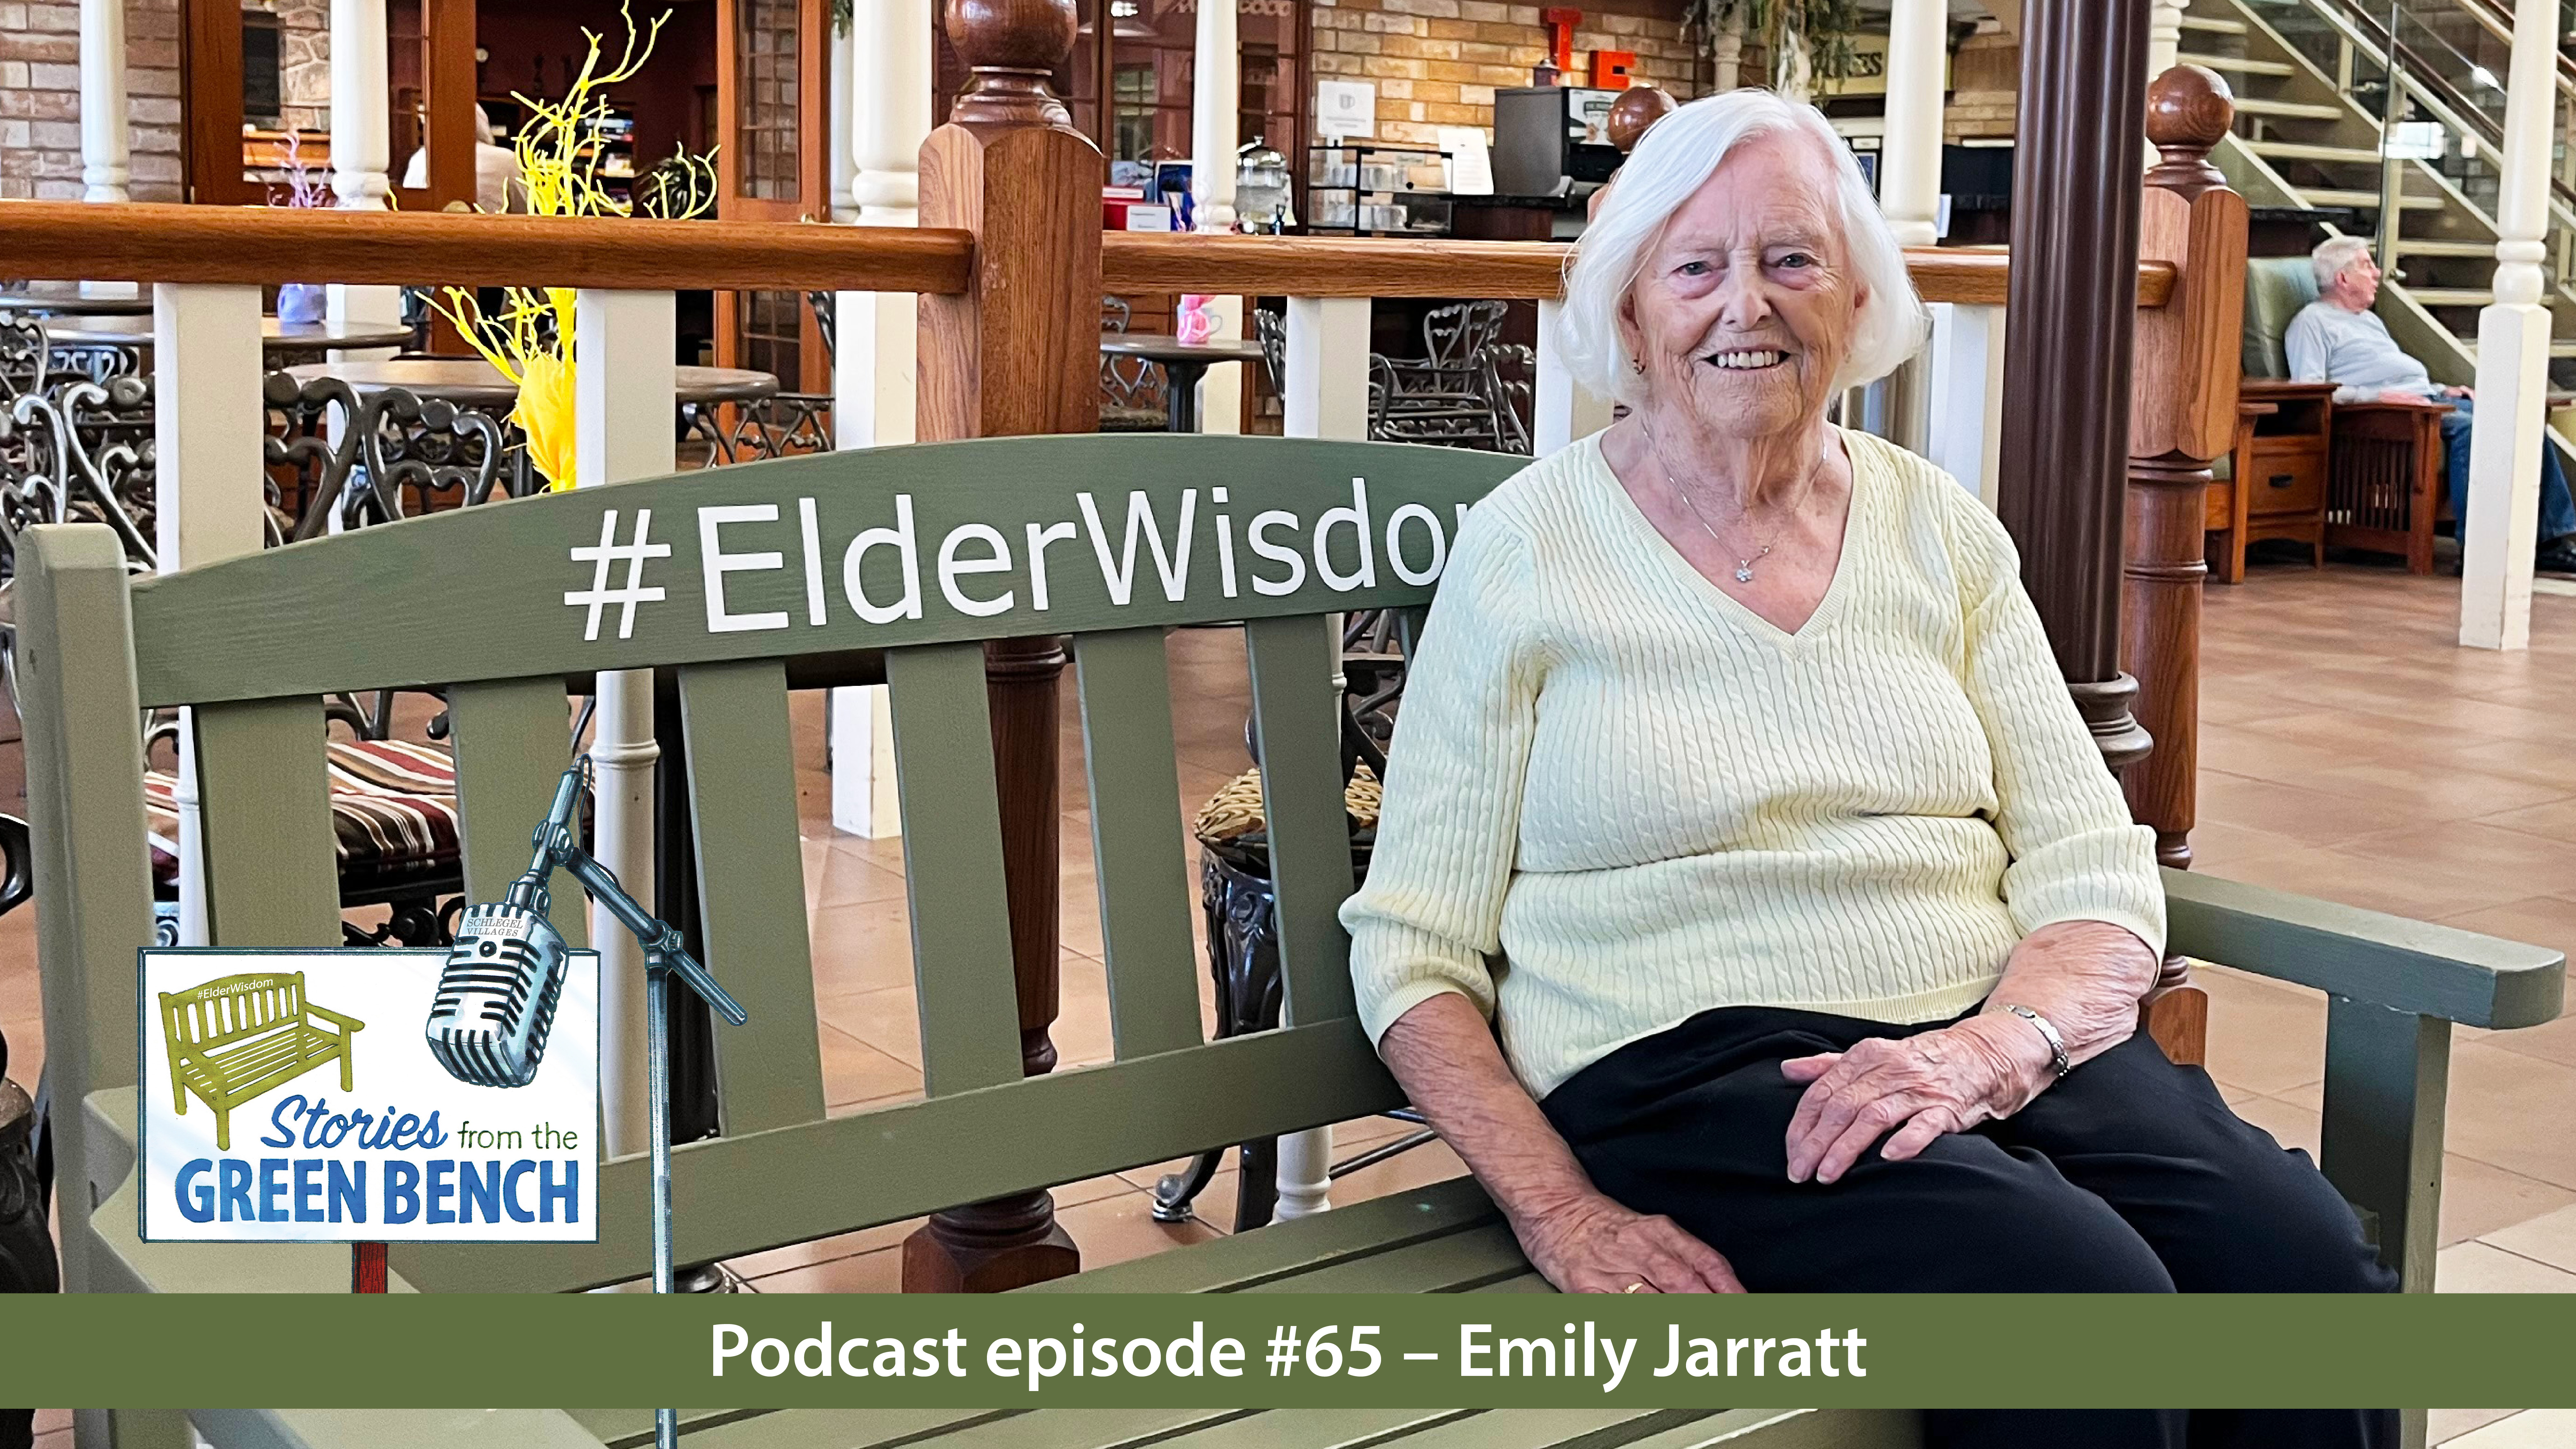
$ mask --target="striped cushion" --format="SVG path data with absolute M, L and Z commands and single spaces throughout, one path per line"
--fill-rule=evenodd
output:
M 342 875 L 435 875 L 453 873 L 461 862 L 453 758 L 437 746 L 398 741 L 331 742 L 327 745 L 329 781 L 338 868 Z M 154 770 L 145 777 L 146 810 L 156 884 L 173 885 L 178 878 L 176 776 Z

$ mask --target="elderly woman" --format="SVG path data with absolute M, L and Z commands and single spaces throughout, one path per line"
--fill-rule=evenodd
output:
M 2203 1072 L 2174 1066 L 2135 1027 L 2163 948 L 2164 904 L 2148 830 L 2133 825 L 2056 668 L 2005 531 L 1956 481 L 1896 447 L 1827 422 L 1830 397 L 1893 370 L 1920 344 L 1925 314 L 1855 163 L 1815 110 L 1742 90 L 1684 106 L 1645 135 L 1572 266 L 1562 337 L 1579 377 L 1630 415 L 1516 475 L 1473 511 L 1460 534 L 1409 685 L 1368 883 L 1344 908 L 1363 1019 L 1390 1068 L 1502 1207 L 1535 1267 L 1572 1291 L 2390 1291 L 2352 1213 L 2308 1161 L 2232 1116 Z M 1935 1443 L 2179 1444 L 2178 1415 L 1940 1416 Z M 2394 1435 L 2394 1416 L 2340 1411 L 2195 1426 L 2191 1443 L 2357 1445 Z

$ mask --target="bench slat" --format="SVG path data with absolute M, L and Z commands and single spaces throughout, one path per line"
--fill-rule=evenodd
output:
M 1475 1417 L 1475 1411 L 1448 1409 L 1302 1407 L 1288 1410 L 1267 1410 L 1243 1414 L 1173 1438 L 1172 1442 L 1194 1449 L 1344 1449 L 1349 1446 L 1409 1443 L 1421 1432 Z
M 544 820 L 563 770 L 572 764 L 568 701 L 560 679 L 545 678 L 458 683 L 447 691 L 458 797 L 465 892 L 469 903 L 497 901 L 529 863 L 534 829 Z M 569 945 L 578 949 L 587 943 L 587 913 L 575 891 L 550 910 L 550 920 Z
M 789 1412 L 767 1415 L 686 1437 L 688 1449 L 893 1449 L 896 1445 L 932 1444 L 941 1449 L 1141 1449 L 1198 1425 L 1240 1418 L 1244 1411 L 1202 1408 L 1058 1410 L 929 1414 L 916 1410 L 912 1417 L 934 1421 L 910 1433 L 899 1432 L 898 1411 L 857 1409 Z
M 1388 1292 L 1455 1292 L 1515 1277 L 1529 1270 L 1509 1225 L 1498 1221 L 1250 1287 L 1246 1291 L 1264 1293 Z
M 1460 1177 L 1198 1245 L 1183 1253 L 1165 1253 L 1017 1290 L 1026 1293 L 1099 1292 L 1155 1293 L 1238 1291 L 1472 1230 L 1501 1220 L 1499 1212 L 1472 1178 Z
M 18 707 L 26 718 L 25 759 L 32 839 L 47 1070 L 61 1106 L 55 1110 L 66 1290 L 87 1291 L 95 1284 L 85 1243 L 91 1193 L 71 1190 L 93 1163 L 85 1114 L 74 1107 L 95 1084 L 133 1083 L 138 1079 L 138 948 L 153 940 L 139 710 L 132 674 L 128 580 L 120 543 L 105 525 L 39 525 L 20 534 L 15 600 Z
M 724 1131 L 734 1135 L 823 1118 L 825 1109 L 806 918 L 788 696 L 782 664 L 775 660 L 685 667 L 678 674 L 693 824 L 699 860 L 699 906 L 708 968 L 742 1004 L 750 1019 L 740 1026 L 718 1024 L 715 1041 Z
M 1007 911 L 998 797 L 982 646 L 974 644 L 943 644 L 888 651 L 886 656 L 922 1044 L 925 1095 L 935 1097 L 1015 1081 L 1023 1076 L 1011 937 Z
M 200 707 L 192 711 L 205 848 L 207 903 L 211 940 L 220 947 L 338 946 L 342 942 L 334 833 L 328 791 L 325 721 L 318 697 L 289 697 Z
M 1073 644 L 1082 712 L 1093 843 L 1116 1055 L 1122 1060 L 1202 1043 L 1186 865 L 1173 851 L 1173 829 L 1180 815 L 1167 661 L 1162 629 L 1135 629 L 1077 636 Z
M 1231 1143 L 1384 1111 L 1403 1099 L 1353 1020 L 1227 1039 L 1131 1062 L 1078 1069 L 773 1131 L 688 1144 L 672 1152 L 678 1261 L 720 1260 L 924 1214 L 965 1202 L 1160 1162 Z M 639 1278 L 649 1271 L 648 1160 L 640 1156 L 613 1160 L 601 1169 L 599 1243 L 394 1245 L 393 1266 L 423 1291 L 562 1291 Z M 1290 1225 L 1329 1223 L 1340 1211 Z
M 1348 942 L 1335 913 L 1355 887 L 1340 767 L 1339 702 L 1333 686 L 1338 643 L 1335 622 L 1325 616 L 1247 621 L 1245 632 L 1276 896 L 1280 959 L 1286 997 L 1284 1020 L 1302 1025 L 1356 1014 L 1348 964 Z

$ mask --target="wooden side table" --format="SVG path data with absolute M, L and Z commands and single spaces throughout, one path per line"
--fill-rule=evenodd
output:
M 2230 478 L 2213 483 L 2207 494 L 2205 525 L 2211 574 L 2221 583 L 2242 583 L 2246 546 L 2262 539 L 2293 539 L 2309 545 L 2313 563 L 2321 568 L 2326 524 L 2327 473 L 2333 417 L 2333 384 L 2247 380 L 2241 386 L 2236 435 L 2230 454 Z

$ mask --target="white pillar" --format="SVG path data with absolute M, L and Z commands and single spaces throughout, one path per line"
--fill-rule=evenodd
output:
M 1743 18 L 1741 10 L 1731 11 L 1719 29 L 1711 54 L 1711 93 L 1731 91 L 1741 85 L 1741 62 L 1744 43 Z
M 80 0 L 80 99 L 84 200 L 91 202 L 122 202 L 129 199 L 130 162 L 126 76 L 126 30 L 123 0 Z
M 1924 455 L 1976 494 L 1990 509 L 1996 506 L 2004 349 L 2004 310 L 1997 306 L 1932 303 L 1932 334 L 1924 356 L 1928 398 Z
M 2541 302 L 2553 136 L 2558 0 L 2518 0 L 2500 162 L 2494 302 L 2481 311 L 2476 376 L 2477 401 L 2464 546 L 2460 642 L 2469 648 L 2527 649 L 2537 504 L 2546 411 L 2551 314 Z
M 1884 132 L 1881 142 L 1879 188 L 1882 210 L 1900 245 L 1912 248 L 1936 245 L 1947 50 L 1947 15 L 1943 0 L 1892 0 Z
M 861 0 L 851 30 L 870 39 L 852 50 L 848 152 L 855 171 L 847 183 L 859 225 L 918 226 L 918 154 L 931 129 L 931 6 L 910 0 Z M 837 447 L 848 449 L 911 443 L 915 439 L 917 299 L 910 293 L 837 293 L 834 416 Z M 901 834 L 890 720 L 884 686 L 833 690 L 829 747 L 834 828 L 861 837 L 886 838 Z
M 1289 437 L 1365 440 L 1367 436 L 1371 300 L 1366 298 L 1289 298 L 1286 305 L 1284 358 L 1284 434 Z M 1276 1219 L 1286 1221 L 1328 1210 L 1332 1138 L 1330 1125 L 1279 1137 L 1276 1168 Z M 1344 686 L 1336 650 L 1334 688 L 1337 696 Z M 1335 615 L 1334 633 L 1340 633 L 1340 615 Z
M 837 223 L 848 224 L 857 220 L 857 203 L 854 195 L 855 171 L 855 101 L 853 88 L 859 73 L 856 16 L 845 29 L 836 28 L 829 40 L 829 140 L 830 218 Z
M 1565 366 L 1558 336 L 1561 299 L 1540 299 L 1535 373 L 1533 388 L 1533 452 L 1542 458 L 1585 436 L 1608 427 L 1613 420 L 1612 405 L 1579 386 Z
M 2182 16 L 2186 7 L 2185 0 L 2153 0 L 2149 7 L 2148 56 L 2148 78 L 2152 80 L 2178 63 Z
M 1232 232 L 1236 224 L 1236 154 L 1239 143 L 1240 71 L 1237 0 L 1199 0 L 1196 13 L 1192 124 L 1192 195 L 1197 232 Z M 1241 364 L 1210 368 L 1199 381 L 1198 413 L 1202 433 L 1239 434 L 1248 367 Z M 1217 295 L 1205 307 L 1216 324 L 1211 340 L 1240 340 L 1245 334 L 1244 299 Z
M 675 303 L 674 293 L 583 290 L 578 293 L 575 326 L 577 487 L 591 487 L 674 471 Z M 597 703 L 590 754 L 596 768 L 594 853 L 647 911 L 654 910 L 655 707 L 650 671 L 604 671 L 597 676 Z M 607 1150 L 614 1156 L 647 1151 L 645 984 L 640 948 L 613 915 L 593 907 L 590 936 L 601 956 L 602 1049 L 600 1071 Z M 646 542 L 665 540 L 684 520 L 652 519 Z M 639 520 L 623 515 L 617 521 L 619 542 L 632 542 Z
M 331 186 L 341 208 L 383 210 L 389 206 L 390 104 L 385 0 L 331 0 L 329 15 Z M 401 315 L 399 288 L 379 285 L 349 285 L 327 280 L 327 316 L 333 323 L 399 325 Z
M 266 416 L 261 403 L 260 289 L 254 285 L 155 285 L 154 383 L 156 455 L 156 564 L 163 574 L 257 552 L 265 544 L 262 463 Z M 209 944 L 201 814 L 190 712 L 183 708 L 179 738 L 179 779 L 174 793 L 180 836 L 179 924 L 181 946 Z
M 330 125 L 333 190 L 342 208 L 383 210 L 387 205 L 390 134 L 387 25 L 384 0 L 331 0 L 329 11 Z

